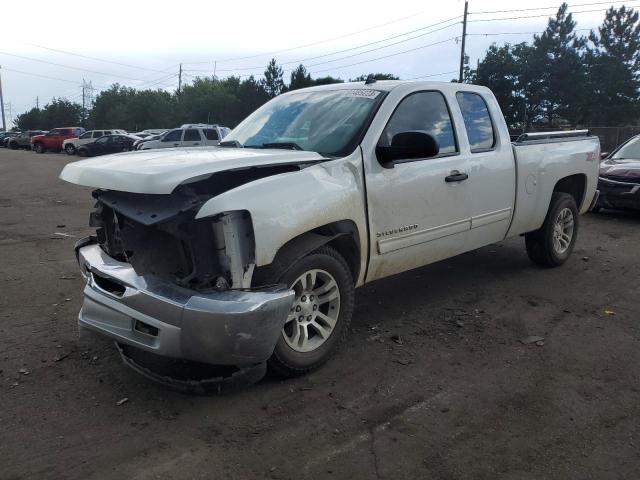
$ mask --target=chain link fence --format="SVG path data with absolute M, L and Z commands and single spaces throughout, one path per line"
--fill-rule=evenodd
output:
M 600 140 L 602 152 L 611 152 L 620 145 L 633 136 L 640 134 L 640 126 L 630 127 L 590 127 L 588 128 L 591 133 L 598 136 Z

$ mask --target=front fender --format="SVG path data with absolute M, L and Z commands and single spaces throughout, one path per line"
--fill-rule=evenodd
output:
M 230 211 L 244 210 L 249 212 L 252 220 L 256 247 L 256 266 L 263 266 L 272 263 L 277 252 L 288 241 L 304 233 L 325 225 L 342 220 L 350 220 L 357 226 L 360 238 L 360 245 L 367 246 L 366 225 L 362 165 L 359 148 L 351 156 L 314 165 L 298 171 L 280 174 L 260 179 L 225 192 L 207 201 L 197 213 L 196 218 L 202 218 Z

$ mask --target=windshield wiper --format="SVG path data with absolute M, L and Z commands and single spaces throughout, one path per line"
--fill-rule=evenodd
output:
M 264 143 L 260 146 L 263 148 L 287 149 L 296 150 L 301 150 L 299 151 L 305 150 L 295 142 L 272 142 L 270 143 Z
M 224 147 L 228 147 L 243 148 L 243 146 L 239 141 L 235 140 L 228 140 L 226 141 L 222 141 L 217 145 Z

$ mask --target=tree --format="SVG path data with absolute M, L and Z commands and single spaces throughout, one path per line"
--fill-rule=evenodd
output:
M 568 10 L 568 5 L 563 3 L 555 16 L 549 19 L 547 29 L 540 35 L 534 35 L 532 55 L 528 59 L 528 68 L 531 81 L 535 81 L 536 76 L 540 80 L 540 84 L 543 101 L 542 105 L 547 127 L 552 127 L 562 119 L 566 119 L 574 121 L 578 121 L 579 110 L 575 108 L 583 97 L 586 80 L 586 74 L 583 64 L 583 56 L 586 45 L 587 39 L 579 36 L 574 32 L 576 24 Z
M 352 82 L 356 82 L 365 81 L 371 76 L 372 76 L 374 80 L 399 80 L 399 77 L 394 75 L 390 73 L 372 73 L 368 74 L 364 74 L 357 77 L 349 80 Z
M 40 109 L 34 107 L 30 110 L 22 114 L 16 116 L 14 120 L 14 124 L 17 129 L 22 131 L 27 130 L 35 130 L 42 129 L 42 114 Z
M 325 76 L 327 77 L 322 77 L 314 79 L 314 85 L 323 85 L 339 83 L 344 83 L 344 80 L 330 76 Z
M 309 87 L 314 85 L 314 82 L 304 66 L 301 63 L 296 69 L 291 72 L 290 81 L 288 88 L 288 90 L 294 90 Z
M 17 116 L 13 123 L 21 130 L 49 130 L 57 127 L 74 126 L 79 126 L 82 119 L 82 107 L 78 104 L 62 98 L 57 99 L 53 98 L 51 102 L 47 104 L 41 109 L 33 108 L 27 112 Z
M 264 79 L 260 82 L 268 95 L 272 98 L 282 93 L 285 88 L 285 85 L 283 79 L 283 69 L 278 65 L 274 57 L 269 63 L 264 73 Z
M 603 23 L 598 29 L 597 33 L 592 31 L 589 37 L 594 47 L 588 50 L 585 61 L 587 68 L 587 100 L 581 106 L 585 122 L 592 126 L 605 125 L 609 126 L 624 125 L 636 122 L 640 116 L 639 110 L 638 92 L 640 88 L 639 70 L 640 66 L 640 26 L 638 13 L 623 6 L 619 9 L 610 8 L 607 12 Z
M 605 18 L 602 24 L 598 29 L 598 35 L 592 31 L 589 37 L 596 49 L 621 61 L 626 65 L 637 75 L 640 70 L 640 32 L 639 13 L 630 8 L 623 6 L 618 9 L 611 7 L 606 13 Z

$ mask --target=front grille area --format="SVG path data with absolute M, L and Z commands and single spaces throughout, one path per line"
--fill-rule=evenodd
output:
M 103 250 L 114 259 L 131 264 L 138 275 L 152 275 L 181 286 L 196 289 L 204 289 L 211 288 L 221 273 L 214 245 L 213 233 L 210 219 L 195 220 L 196 207 L 201 202 L 188 202 L 183 198 L 171 200 L 170 196 L 127 194 L 119 192 L 96 192 L 98 202 L 90 220 L 90 225 L 96 228 L 98 242 Z

